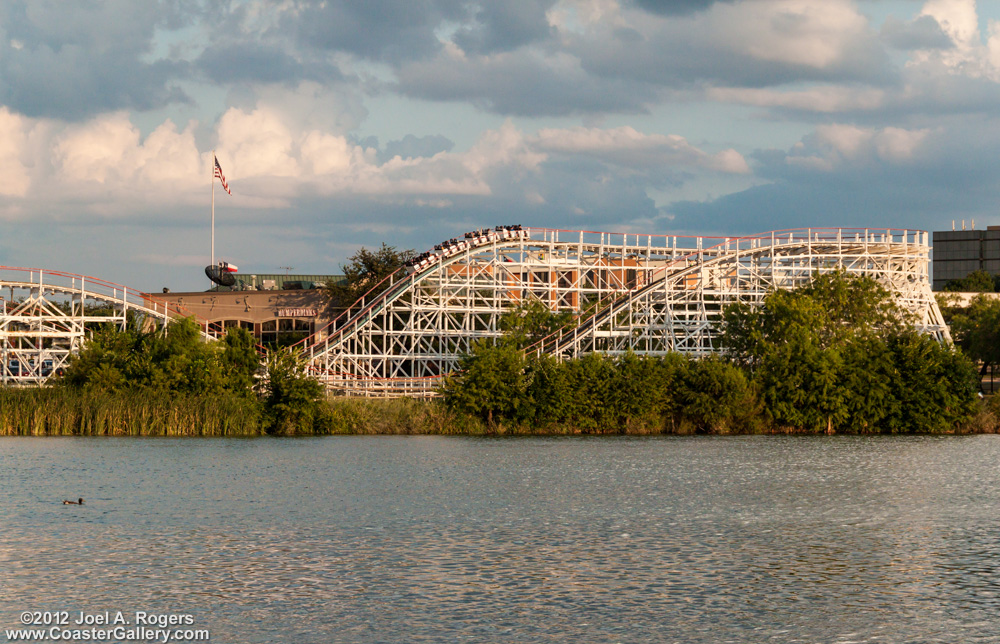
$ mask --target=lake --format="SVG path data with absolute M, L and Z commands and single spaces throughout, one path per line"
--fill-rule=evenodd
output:
M 955 437 L 825 437 L 487 438 L 374 436 L 291 439 L 0 438 L 0 629 L 18 628 L 23 611 L 104 612 L 186 615 L 216 643 L 535 642 L 1000 642 L 1000 435 Z M 61 500 L 84 497 L 84 506 L 62 505 Z

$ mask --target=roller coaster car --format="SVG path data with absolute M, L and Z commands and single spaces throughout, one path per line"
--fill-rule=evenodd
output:
M 222 286 L 232 286 L 236 283 L 235 273 L 239 270 L 237 266 L 221 260 L 217 265 L 210 265 L 205 268 L 205 272 L 211 281 Z

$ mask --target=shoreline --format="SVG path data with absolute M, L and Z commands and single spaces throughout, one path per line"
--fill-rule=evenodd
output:
M 965 425 L 940 432 L 884 432 L 872 427 L 861 431 L 834 432 L 775 426 L 764 418 L 744 429 L 730 425 L 710 431 L 701 430 L 681 417 L 632 419 L 614 430 L 596 430 L 556 424 L 537 427 L 499 423 L 489 424 L 477 418 L 447 409 L 440 400 L 340 398 L 325 399 L 319 403 L 315 417 L 301 418 L 292 431 L 270 431 L 262 404 L 251 398 L 235 397 L 179 396 L 141 390 L 123 394 L 96 394 L 55 389 L 0 390 L 0 436 L 19 436 L 264 437 L 399 435 L 505 437 L 722 436 L 747 436 L 751 435 L 800 436 L 835 435 L 848 436 L 929 435 L 938 436 L 1000 433 L 1000 425 L 991 405 L 982 402 L 975 417 Z

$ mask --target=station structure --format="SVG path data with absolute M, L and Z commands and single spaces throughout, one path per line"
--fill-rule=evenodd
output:
M 731 238 L 692 237 L 497 226 L 443 242 L 385 281 L 348 308 L 310 327 L 311 334 L 300 342 L 310 370 L 333 394 L 386 397 L 433 395 L 444 376 L 454 371 L 476 341 L 500 337 L 500 316 L 521 303 L 540 302 L 553 311 L 570 311 L 576 323 L 532 348 L 566 360 L 594 352 L 613 356 L 628 352 L 655 357 L 674 351 L 697 357 L 717 352 L 723 307 L 736 301 L 758 307 L 773 289 L 792 289 L 808 284 L 815 275 L 835 271 L 871 276 L 883 284 L 902 308 L 911 313 L 918 329 L 942 341 L 951 341 L 929 281 L 930 241 L 928 232 L 891 229 L 795 229 Z M 0 311 L 0 364 L 34 365 L 27 376 L 15 376 L 8 365 L 0 373 L 3 383 L 38 381 L 84 341 L 87 306 L 64 303 L 93 299 L 92 282 L 57 291 L 32 279 L 9 282 L 10 269 L 0 268 L 0 289 L 24 292 L 23 298 L 9 297 Z M 137 303 L 128 303 L 113 290 L 100 301 L 116 311 L 121 324 L 128 311 L 152 324 L 189 312 L 168 295 L 140 295 Z M 245 313 L 253 310 L 247 293 L 235 292 L 224 297 L 243 298 Z M 235 304 L 226 315 L 236 315 L 230 324 L 242 324 Z M 63 304 L 51 303 L 48 294 L 62 293 Z M 219 321 L 203 320 L 207 332 Z M 300 300 L 297 308 L 312 308 Z

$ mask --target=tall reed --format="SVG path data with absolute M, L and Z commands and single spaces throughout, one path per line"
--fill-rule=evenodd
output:
M 265 433 L 262 410 L 259 401 L 237 396 L 191 396 L 156 390 L 140 389 L 119 393 L 101 393 L 63 388 L 42 388 L 20 389 L 0 388 L 0 435 L 16 436 L 39 435 L 235 436 L 258 435 Z

